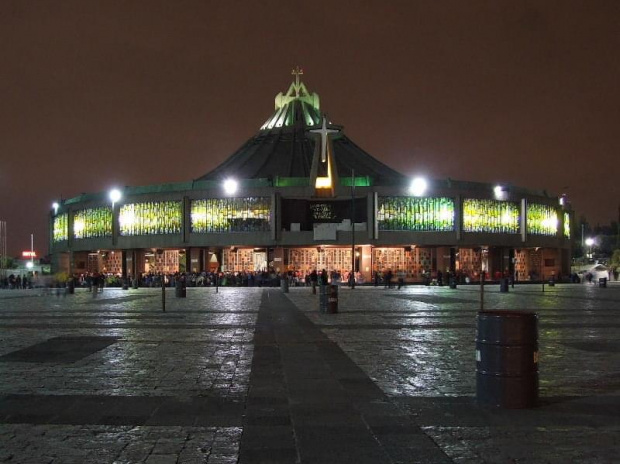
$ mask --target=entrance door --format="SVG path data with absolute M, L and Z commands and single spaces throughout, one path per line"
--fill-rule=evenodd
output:
M 267 253 L 265 252 L 254 252 L 253 255 L 254 271 L 261 271 L 265 269 L 267 269 Z

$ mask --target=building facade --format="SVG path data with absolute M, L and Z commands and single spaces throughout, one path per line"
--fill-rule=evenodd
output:
M 331 124 L 321 112 L 318 94 L 310 93 L 300 79 L 301 71 L 294 70 L 294 79 L 287 92 L 276 95 L 274 112 L 253 137 L 214 170 L 189 182 L 125 188 L 113 203 L 106 192 L 87 194 L 63 201 L 50 213 L 50 247 L 54 269 L 75 273 L 99 272 L 128 276 L 150 273 L 229 271 L 295 270 L 303 274 L 313 269 L 349 272 L 354 266 L 359 281 L 370 281 L 375 271 L 404 271 L 409 281 L 417 281 L 442 271 L 476 280 L 484 270 L 491 278 L 509 274 L 520 280 L 569 275 L 572 212 L 554 196 L 509 185 L 497 185 L 450 180 L 412 180 L 375 159 L 346 137 L 341 126 Z

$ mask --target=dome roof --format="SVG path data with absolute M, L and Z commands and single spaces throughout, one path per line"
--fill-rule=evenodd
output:
M 235 177 L 241 179 L 251 179 L 280 177 L 287 178 L 310 178 L 314 158 L 321 155 L 320 144 L 321 136 L 317 133 L 321 128 L 324 116 L 320 110 L 320 99 L 316 93 L 310 93 L 299 77 L 303 72 L 298 68 L 292 71 L 296 79 L 289 87 L 286 93 L 279 93 L 275 98 L 275 111 L 264 123 L 257 134 L 250 139 L 219 166 L 195 180 L 217 180 L 229 177 Z M 388 184 L 404 179 L 403 175 L 377 160 L 352 142 L 342 131 L 342 127 L 328 123 L 330 134 L 329 139 L 337 172 L 344 177 L 349 176 L 354 168 L 356 177 L 369 177 L 374 185 Z

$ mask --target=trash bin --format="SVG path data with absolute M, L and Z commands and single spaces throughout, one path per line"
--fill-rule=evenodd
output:
M 507 311 L 483 311 L 478 313 L 477 322 L 476 355 L 476 382 L 477 400 L 479 404 L 514 409 L 528 408 L 536 406 L 538 398 L 538 351 L 537 314 L 529 312 Z
M 289 284 L 288 280 L 286 276 L 285 276 L 280 279 L 280 286 L 283 293 L 289 293 Z
M 554 287 L 555 285 L 555 280 L 554 278 L 550 278 L 548 282 L 549 287 Z
M 185 298 L 186 296 L 186 290 L 185 283 L 182 281 L 178 280 L 175 284 L 175 296 L 178 298 Z
M 509 280 L 506 278 L 501 278 L 500 281 L 500 292 L 504 293 L 509 292 Z
M 319 287 L 319 308 L 321 313 L 326 313 L 328 305 L 329 293 L 330 290 L 328 285 L 321 284 Z
M 137 279 L 133 279 L 132 282 L 132 288 L 134 289 L 138 289 L 138 281 Z
M 122 289 L 123 290 L 128 290 L 128 282 L 127 278 L 123 278 Z
M 599 287 L 602 288 L 606 288 L 607 286 L 607 278 L 599 278 Z
M 449 283 L 449 288 L 452 289 L 456 289 L 457 287 L 457 283 L 456 279 L 457 278 L 451 277 Z
M 338 285 L 331 285 L 329 295 L 327 307 L 327 313 L 334 314 L 338 313 Z
M 66 293 L 69 294 L 74 294 L 75 292 L 75 284 L 72 278 L 67 281 L 66 288 Z

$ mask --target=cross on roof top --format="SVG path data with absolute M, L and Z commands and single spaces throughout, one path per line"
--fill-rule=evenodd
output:
M 291 74 L 295 76 L 295 86 L 296 96 L 299 96 L 300 82 L 300 75 L 303 75 L 303 69 L 298 66 L 297 66 L 292 70 Z

